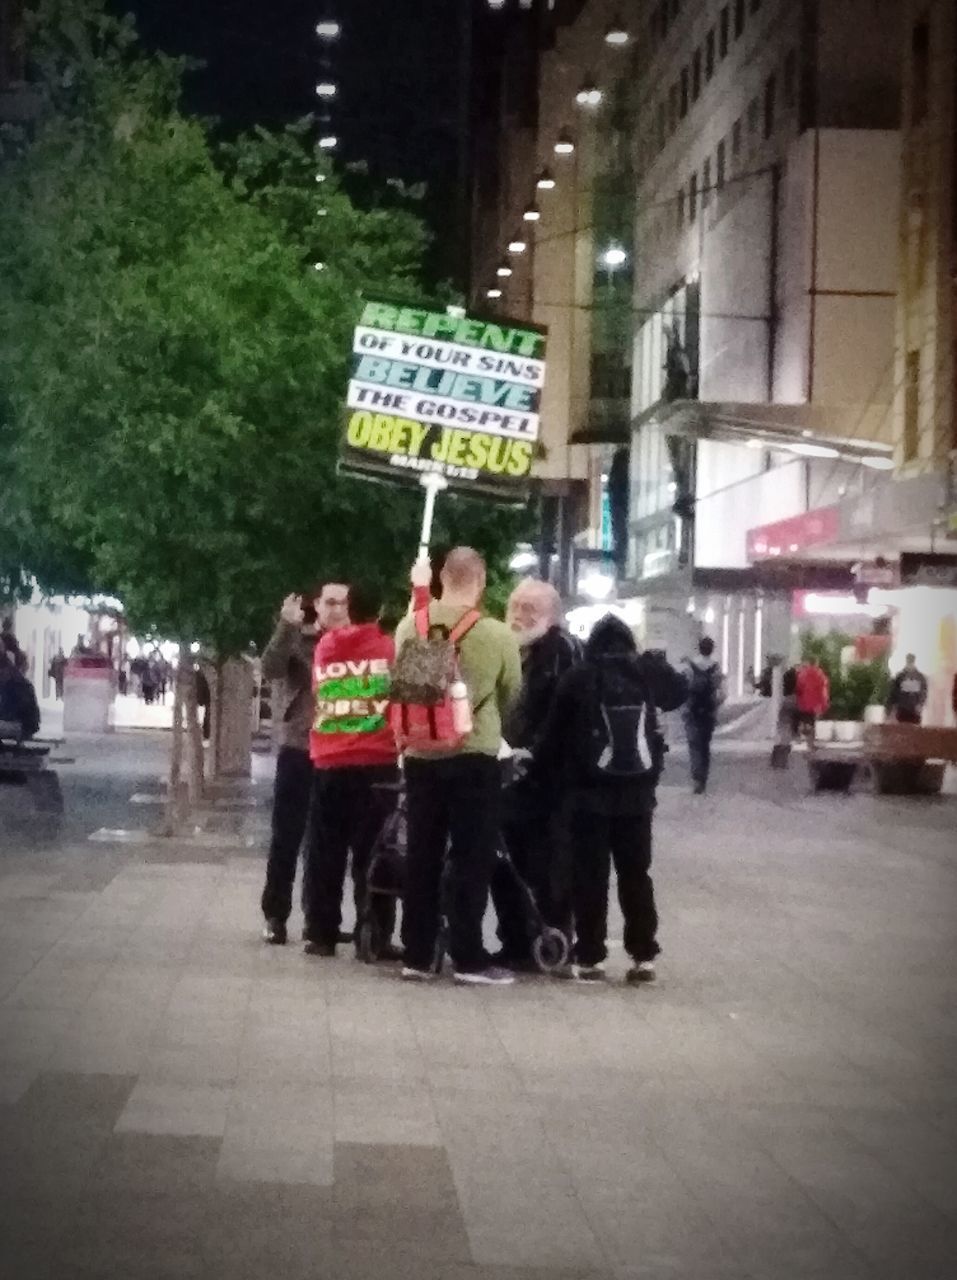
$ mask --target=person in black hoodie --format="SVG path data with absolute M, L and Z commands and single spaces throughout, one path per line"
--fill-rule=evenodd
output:
M 614 861 L 623 916 L 625 950 L 634 962 L 626 978 L 632 983 L 654 980 L 658 921 L 650 869 L 652 853 L 652 819 L 665 748 L 658 726 L 658 710 L 676 710 L 687 697 L 687 680 L 659 654 L 639 653 L 630 628 L 616 616 L 608 615 L 597 624 L 585 646 L 583 661 L 561 678 L 547 723 L 534 753 L 536 767 L 554 774 L 566 791 L 572 852 L 572 894 L 576 928 L 574 975 L 584 980 L 604 979 L 610 864 Z

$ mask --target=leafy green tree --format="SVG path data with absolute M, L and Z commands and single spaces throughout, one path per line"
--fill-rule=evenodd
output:
M 4 136 L 0 176 L 0 388 L 0 461 L 5 481 L 0 513 L 0 582 L 13 591 L 32 573 L 46 586 L 95 589 L 122 598 L 132 629 L 199 641 L 219 656 L 239 653 L 266 633 L 276 601 L 292 587 L 347 567 L 402 590 L 422 508 L 419 495 L 338 477 L 335 466 L 352 330 L 362 292 L 414 293 L 427 234 L 413 212 L 388 206 L 358 209 L 328 168 L 318 184 L 307 123 L 219 146 L 202 122 L 184 117 L 178 106 L 183 64 L 141 51 L 131 23 L 110 18 L 98 0 L 37 0 L 30 38 L 44 109 L 29 132 Z M 483 505 L 443 499 L 436 536 L 473 542 L 499 561 L 516 538 L 518 518 Z

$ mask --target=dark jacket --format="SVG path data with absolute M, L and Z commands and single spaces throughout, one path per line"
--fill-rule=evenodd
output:
M 887 713 L 900 712 L 911 716 L 920 714 L 926 702 L 928 693 L 928 682 L 924 674 L 917 670 L 909 671 L 905 668 L 894 677 L 886 703 Z
M 35 691 L 31 682 L 6 658 L 0 656 L 0 721 L 19 725 L 20 735 L 25 739 L 33 737 L 40 728 L 40 713 Z
M 273 635 L 262 654 L 261 671 L 264 681 L 284 681 L 287 700 L 281 731 L 281 745 L 308 752 L 313 721 L 312 672 L 313 655 L 319 636 L 304 637 L 299 626 L 280 619 Z
M 641 813 L 653 810 L 663 748 L 661 743 L 658 768 L 644 777 L 595 779 L 585 769 L 579 747 L 591 721 L 597 673 L 626 669 L 637 674 L 647 693 L 648 700 L 659 710 L 672 711 L 681 706 L 687 695 L 687 680 L 661 656 L 638 652 L 636 642 L 628 626 L 612 614 L 599 621 L 586 644 L 582 660 L 561 678 L 549 716 L 534 753 L 536 768 L 558 780 L 571 808 L 607 814 Z
M 504 736 L 512 748 L 532 749 L 545 726 L 560 679 L 581 658 L 582 648 L 579 642 L 560 626 L 556 624 L 537 640 L 522 648 L 522 683 L 520 695 L 504 726 Z

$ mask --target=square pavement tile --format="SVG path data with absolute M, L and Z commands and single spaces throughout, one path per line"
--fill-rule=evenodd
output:
M 196 1083 L 168 1083 L 141 1079 L 134 1088 L 116 1124 L 116 1133 L 135 1132 L 151 1134 L 222 1138 L 226 1127 L 226 1119 L 231 1090 L 223 1085 Z

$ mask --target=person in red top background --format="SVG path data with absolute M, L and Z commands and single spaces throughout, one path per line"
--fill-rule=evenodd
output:
M 828 711 L 830 700 L 830 689 L 827 675 L 814 659 L 801 662 L 797 669 L 795 691 L 798 730 L 813 738 L 815 722 Z
M 383 600 L 377 590 L 364 584 L 351 584 L 348 593 L 349 625 L 324 636 L 316 648 L 313 669 L 315 713 L 310 739 L 310 754 L 316 773 L 305 868 L 306 954 L 333 957 L 339 935 L 346 864 L 351 850 L 354 897 L 358 917 L 364 902 L 368 864 L 374 841 L 394 802 L 394 795 L 380 785 L 398 783 L 397 746 L 387 716 L 395 642 L 378 625 Z M 382 937 L 392 936 L 394 903 L 382 900 Z

